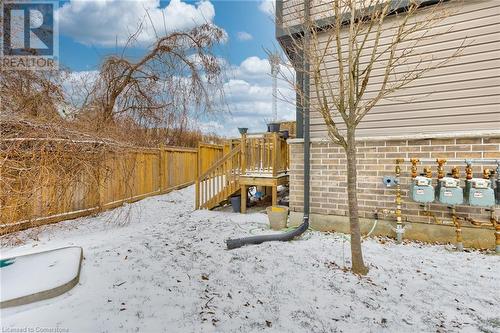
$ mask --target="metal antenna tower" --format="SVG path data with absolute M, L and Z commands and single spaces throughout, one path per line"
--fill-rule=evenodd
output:
M 271 66 L 272 82 L 272 95 L 273 93 L 272 107 L 273 121 L 277 121 L 278 120 L 277 109 L 277 77 L 279 72 L 280 62 L 280 58 L 278 54 L 276 53 L 271 53 L 269 56 L 269 61 Z

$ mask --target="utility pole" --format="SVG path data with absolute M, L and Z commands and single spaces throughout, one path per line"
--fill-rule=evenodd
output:
M 280 58 L 278 54 L 276 53 L 271 53 L 269 56 L 269 61 L 271 66 L 272 84 L 272 95 L 273 93 L 272 107 L 273 121 L 277 121 L 278 120 L 277 109 L 277 78 L 279 70 L 280 62 Z

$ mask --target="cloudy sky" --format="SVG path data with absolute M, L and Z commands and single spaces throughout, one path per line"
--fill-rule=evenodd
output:
M 168 1 L 150 0 L 72 0 L 61 1 L 58 14 L 60 35 L 60 59 L 62 64 L 74 71 L 77 76 L 97 70 L 104 56 L 121 51 L 129 35 L 134 32 L 140 21 L 145 25 L 139 39 L 138 47 L 128 51 L 130 56 L 140 56 L 155 38 L 156 33 L 191 28 L 196 25 L 207 22 L 214 23 L 226 31 L 228 38 L 226 43 L 217 49 L 218 56 L 227 60 L 230 69 L 224 86 L 229 112 L 199 120 L 206 131 L 214 132 L 227 136 L 237 135 L 237 127 L 249 127 L 251 131 L 261 131 L 265 129 L 265 119 L 271 118 L 272 85 L 269 66 L 265 49 L 279 49 L 275 36 L 275 28 L 272 20 L 274 1 L 264 0 L 243 1 L 237 0 L 199 1 L 175 0 Z M 294 118 L 293 93 L 286 82 L 282 81 L 278 84 L 281 100 L 278 104 L 278 118 L 289 120 Z

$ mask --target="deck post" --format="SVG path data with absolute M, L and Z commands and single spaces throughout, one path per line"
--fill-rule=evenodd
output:
M 272 188 L 272 206 L 276 206 L 277 204 L 277 185 L 273 185 Z
M 278 148 L 278 135 L 280 135 L 276 132 L 274 132 L 272 138 L 272 176 L 275 177 L 277 176 Z
M 245 185 L 241 185 L 241 207 L 240 209 L 241 213 L 246 213 L 247 205 L 247 186 Z

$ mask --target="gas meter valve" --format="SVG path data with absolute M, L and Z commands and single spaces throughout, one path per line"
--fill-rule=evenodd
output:
M 393 187 L 399 184 L 399 179 L 393 176 L 384 176 L 382 182 L 383 180 L 383 184 L 387 187 Z

